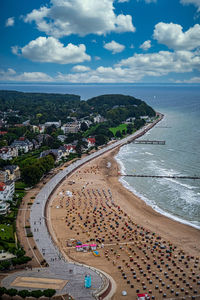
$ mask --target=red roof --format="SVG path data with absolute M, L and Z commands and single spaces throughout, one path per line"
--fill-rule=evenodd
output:
M 64 145 L 67 150 L 75 149 L 77 147 L 74 145 Z
M 87 139 L 88 141 L 89 142 L 93 144 L 95 144 L 96 141 L 95 138 L 89 138 Z
M 24 141 L 25 139 L 25 137 L 21 137 L 20 136 L 19 141 Z
M 8 133 L 7 131 L 0 131 L 0 135 L 4 135 Z
M 5 183 L 1 182 L 0 183 L 0 191 L 4 191 L 6 187 Z

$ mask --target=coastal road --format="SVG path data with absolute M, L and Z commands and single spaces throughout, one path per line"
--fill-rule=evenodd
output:
M 86 299 L 88 300 L 97 298 L 100 292 L 107 288 L 109 283 L 107 274 L 104 273 L 97 269 L 76 263 L 68 262 L 66 257 L 64 257 L 57 247 L 55 242 L 49 232 L 46 223 L 47 222 L 45 213 L 47 202 L 49 198 L 57 186 L 75 170 L 82 165 L 99 156 L 109 151 L 122 146 L 130 142 L 134 139 L 142 135 L 154 126 L 158 121 L 158 119 L 155 123 L 147 125 L 134 134 L 110 144 L 103 148 L 81 159 L 76 161 L 54 176 L 39 192 L 31 208 L 30 219 L 31 230 L 38 248 L 49 266 L 50 267 L 26 272 L 26 276 L 52 278 L 57 278 L 67 280 L 68 282 L 63 289 L 58 292 L 62 294 L 67 293 L 76 299 Z M 92 289 L 86 289 L 84 286 L 84 281 L 85 275 L 91 275 L 92 281 Z M 15 275 L 9 276 L 2 281 L 2 284 L 7 287 L 12 285 L 13 276 L 17 276 Z M 18 276 L 25 276 L 24 274 L 19 273 Z M 109 296 L 111 300 L 111 294 Z

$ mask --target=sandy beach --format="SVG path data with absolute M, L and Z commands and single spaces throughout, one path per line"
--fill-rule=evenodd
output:
M 147 292 L 155 299 L 161 299 L 167 297 L 180 297 L 195 296 L 197 300 L 200 293 L 199 269 L 200 231 L 167 218 L 156 212 L 131 192 L 124 188 L 119 181 L 119 170 L 118 165 L 114 157 L 118 150 L 114 150 L 88 163 L 77 170 L 61 184 L 51 197 L 48 210 L 49 228 L 61 251 L 70 259 L 96 267 L 110 274 L 117 283 L 117 290 L 113 299 L 121 299 L 123 289 L 127 292 L 126 299 L 135 299 L 137 293 Z M 92 248 L 98 252 L 92 251 L 90 245 L 97 245 Z M 79 244 L 86 246 L 75 247 Z

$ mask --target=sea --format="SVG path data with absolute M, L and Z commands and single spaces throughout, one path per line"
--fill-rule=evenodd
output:
M 164 113 L 164 119 L 145 135 L 141 139 L 158 140 L 163 140 L 167 143 L 164 145 L 147 145 L 131 143 L 122 147 L 116 157 L 116 159 L 120 165 L 122 174 L 139 175 L 146 175 L 179 176 L 200 177 L 200 85 L 179 85 L 161 84 L 157 85 L 143 84 L 131 84 L 81 85 L 47 84 L 0 84 L 0 89 L 13 90 L 28 92 L 69 93 L 80 95 L 82 100 L 86 100 L 92 97 L 104 94 L 119 94 L 130 95 L 143 100 L 157 111 Z M 125 187 L 137 195 L 155 210 L 160 213 L 187 225 L 200 229 L 200 179 L 154 178 L 148 177 L 142 178 L 121 176 L 120 180 Z

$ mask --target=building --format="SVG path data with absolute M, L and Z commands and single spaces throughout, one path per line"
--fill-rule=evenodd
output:
M 96 142 L 95 138 L 88 138 L 87 140 L 88 144 L 88 148 L 93 147 L 94 147 Z
M 1 172 L 0 170 L 0 181 L 6 182 L 10 180 L 12 181 L 16 181 L 20 179 L 21 176 L 19 167 L 16 165 L 7 165 L 9 166 L 5 166 Z M 2 176 L 3 177 L 5 177 L 3 178 L 7 180 L 3 180 Z M 4 176 L 3 174 L 4 172 Z
M 66 149 L 68 153 L 68 155 L 71 153 L 76 153 L 76 145 L 69 144 L 65 144 L 64 146 Z
M 107 120 L 105 118 L 100 115 L 96 115 L 98 116 L 94 117 L 94 123 L 99 123 L 104 122 Z
M 44 157 L 48 155 L 52 155 L 56 162 L 60 161 L 64 155 L 62 149 L 53 149 L 44 151 L 40 154 L 40 158 Z
M 18 140 L 14 140 L 14 141 L 11 145 L 11 147 L 17 148 L 19 150 L 25 153 L 27 153 L 27 152 L 32 150 L 33 148 L 33 143 L 23 137 L 22 137 Z
M 14 157 L 17 157 L 18 155 L 18 148 L 10 146 L 11 147 L 7 146 L 0 149 L 0 158 L 4 160 L 10 160 Z
M 66 124 L 65 124 L 61 127 L 61 131 L 62 130 L 64 134 L 71 133 L 77 133 L 80 129 L 81 123 L 77 121 L 78 122 L 70 122 Z
M 15 186 L 14 181 L 7 181 L 6 183 L 2 182 L 0 182 L 0 200 L 5 201 L 3 202 L 8 201 L 13 199 L 14 192 L 15 190 Z
M 64 135 L 58 135 L 57 138 L 59 141 L 64 142 L 66 138 L 66 136 Z
M 53 125 L 57 128 L 61 127 L 61 122 L 59 119 L 59 122 L 47 122 L 44 124 L 45 128 Z
M 10 205 L 10 204 L 5 202 L 2 200 L 0 200 L 0 215 L 6 215 L 8 212 Z

